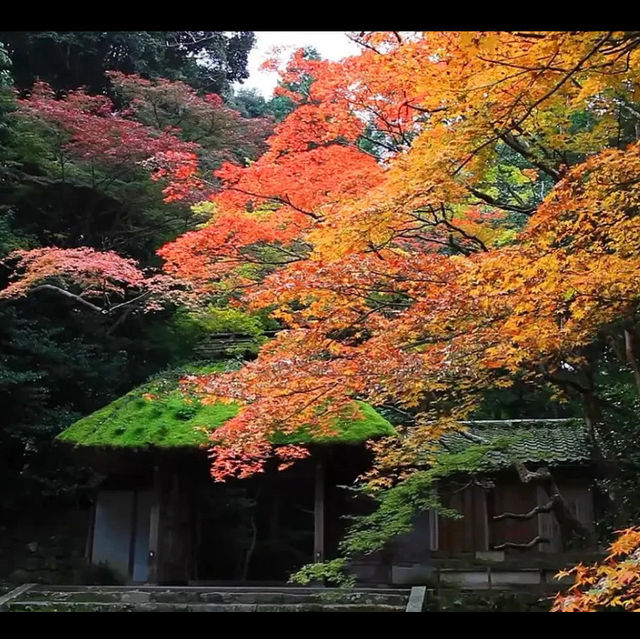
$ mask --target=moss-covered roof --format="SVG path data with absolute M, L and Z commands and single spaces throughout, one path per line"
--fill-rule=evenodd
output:
M 586 429 L 583 419 L 535 419 L 530 420 L 489 420 L 465 422 L 470 438 L 461 433 L 452 433 L 443 437 L 443 448 L 448 452 L 461 452 L 479 442 L 497 446 L 495 450 L 489 450 L 482 459 L 481 466 L 486 469 L 497 469 L 509 467 L 515 462 L 545 463 L 552 466 L 564 464 L 583 464 L 591 459 L 590 448 Z
M 224 364 L 205 367 L 191 367 L 164 373 L 71 425 L 56 438 L 60 441 L 84 447 L 111 448 L 193 448 L 207 442 L 207 434 L 200 428 L 215 429 L 237 414 L 240 408 L 237 404 L 217 403 L 206 405 L 193 398 L 185 397 L 178 387 L 179 380 L 186 374 L 203 374 L 224 370 Z M 356 420 L 337 420 L 335 424 L 336 436 L 320 438 L 301 433 L 273 438 L 275 444 L 296 443 L 356 443 L 395 432 L 390 423 L 369 405 L 359 402 L 362 417 Z

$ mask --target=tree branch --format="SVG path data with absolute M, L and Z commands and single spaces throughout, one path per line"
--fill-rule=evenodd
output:
M 42 284 L 30 290 L 34 292 L 41 290 L 50 290 L 75 301 L 96 312 L 102 315 L 109 315 L 119 309 L 134 303 L 149 296 L 150 292 L 147 291 L 129 300 L 110 307 L 101 307 L 88 301 L 80 295 L 72 293 L 60 287 L 50 284 Z
M 539 513 L 550 513 L 557 499 L 554 495 L 546 504 L 537 506 L 526 513 L 517 513 L 505 512 L 495 516 L 492 519 L 496 521 L 502 520 L 508 518 L 520 520 L 527 520 L 532 518 Z
M 538 535 L 528 543 L 523 543 L 505 542 L 501 544 L 493 546 L 493 550 L 502 550 L 507 548 L 526 549 L 531 548 L 540 543 L 549 543 L 549 540 Z
M 32 289 L 32 292 L 36 292 L 40 290 L 50 290 L 82 304 L 95 312 L 102 314 L 107 314 L 108 311 L 84 299 L 80 296 L 72 293 L 54 285 L 48 284 L 42 284 Z
M 511 133 L 506 132 L 499 135 L 499 138 L 506 144 L 521 155 L 532 164 L 551 177 L 557 182 L 561 179 L 562 175 L 558 170 L 550 166 L 546 163 L 539 159 L 526 143 L 519 139 Z
M 535 206 L 518 206 L 500 202 L 489 195 L 478 190 L 472 187 L 467 187 L 470 192 L 477 197 L 492 206 L 505 210 L 512 211 L 528 215 L 531 215 L 535 210 Z
M 551 479 L 551 475 L 547 467 L 542 467 L 535 471 L 531 471 L 521 462 L 516 462 L 514 466 L 520 478 L 523 483 L 529 483 L 537 481 L 547 481 Z

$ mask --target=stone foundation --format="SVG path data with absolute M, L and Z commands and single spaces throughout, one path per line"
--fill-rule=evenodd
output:
M 87 583 L 87 562 L 85 555 L 91 510 L 87 509 L 60 509 L 52 512 L 42 511 L 30 514 L 16 514 L 12 520 L 6 521 L 0 526 L 0 580 L 16 584 L 26 583 L 59 584 Z

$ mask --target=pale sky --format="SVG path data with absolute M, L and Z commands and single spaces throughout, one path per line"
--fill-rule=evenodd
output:
M 350 40 L 344 32 L 332 31 L 307 31 L 303 32 L 289 31 L 279 32 L 255 31 L 256 42 L 249 55 L 248 64 L 249 78 L 242 83 L 234 83 L 235 88 L 255 89 L 267 99 L 271 97 L 278 80 L 278 73 L 259 70 L 260 65 L 269 57 L 270 52 L 273 47 L 282 48 L 285 52 L 290 53 L 301 47 L 311 46 L 315 48 L 323 59 L 339 60 L 345 57 L 359 53 L 360 47 Z

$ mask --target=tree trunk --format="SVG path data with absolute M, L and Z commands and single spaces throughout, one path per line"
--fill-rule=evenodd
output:
M 637 344 L 637 334 L 634 328 L 626 328 L 624 332 L 625 346 L 625 353 L 627 362 L 630 366 L 633 372 L 634 380 L 637 392 L 640 396 L 640 368 L 637 355 L 638 351 Z

